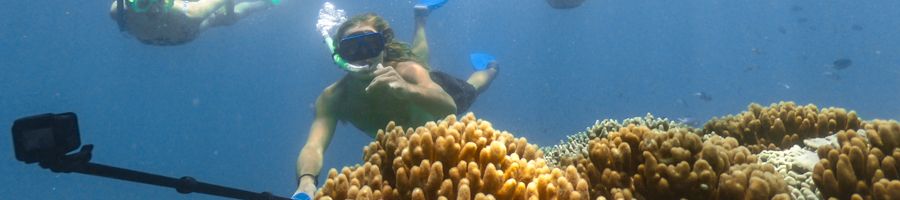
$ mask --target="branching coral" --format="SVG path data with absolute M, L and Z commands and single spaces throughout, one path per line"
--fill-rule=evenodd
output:
M 726 171 L 734 164 L 756 163 L 758 159 L 745 148 L 738 146 L 738 142 L 733 138 L 723 138 L 716 136 L 704 142 L 698 134 L 687 129 L 671 129 L 664 131 L 643 126 L 629 125 L 609 134 L 605 137 L 591 140 L 588 147 L 589 152 L 586 157 L 582 156 L 572 162 L 561 162 L 562 165 L 576 165 L 582 175 L 590 179 L 592 199 L 598 197 L 612 199 L 634 197 L 640 199 L 711 199 L 719 183 L 718 176 Z
M 885 121 L 878 120 L 865 124 L 865 128 L 858 131 L 851 130 L 838 132 L 837 136 L 840 147 L 836 148 L 827 145 L 819 148 L 817 152 L 821 160 L 816 165 L 813 172 L 813 179 L 824 197 L 828 198 L 833 197 L 841 199 L 859 198 L 870 199 L 893 199 L 900 198 L 891 188 L 900 188 L 898 181 L 900 177 L 897 161 L 900 160 L 900 150 L 897 146 L 895 138 L 900 137 L 900 125 L 895 121 Z M 867 135 L 868 142 L 865 137 L 861 135 Z
M 823 197 L 841 199 L 900 199 L 900 126 L 899 122 L 880 120 L 861 122 L 855 112 L 837 108 L 819 109 L 812 105 L 798 106 L 791 102 L 783 102 L 765 107 L 752 103 L 745 112 L 707 122 L 702 132 L 675 122 L 652 117 L 630 119 L 621 124 L 613 120 L 598 121 L 586 131 L 569 137 L 568 142 L 541 151 L 524 138 L 516 138 L 508 132 L 495 130 L 489 122 L 477 119 L 470 114 L 458 119 L 453 116 L 412 129 L 404 129 L 391 123 L 378 133 L 375 140 L 364 148 L 363 164 L 338 170 L 330 170 L 324 186 L 316 195 L 317 199 L 766 199 L 815 198 L 816 192 L 802 189 L 816 187 Z M 768 152 L 761 163 L 755 153 L 768 149 L 785 149 L 807 138 L 828 136 L 834 133 L 837 143 L 820 146 L 816 154 L 802 155 L 818 161 L 809 173 L 810 163 L 797 168 L 797 162 L 777 162 L 783 154 Z
M 779 199 L 790 199 L 787 193 L 787 187 L 782 175 L 778 174 L 771 165 L 761 164 L 743 164 L 731 167 L 728 172 L 721 175 L 718 188 L 715 199 L 735 199 L 756 200 Z
M 704 133 L 711 133 L 736 138 L 741 144 L 750 148 L 752 152 L 757 153 L 763 150 L 773 150 L 787 148 L 795 144 L 801 143 L 803 139 L 814 137 L 822 137 L 841 130 L 854 130 L 860 127 L 861 122 L 854 111 L 849 112 L 841 108 L 827 108 L 819 110 L 815 105 L 798 106 L 791 102 L 781 102 L 776 104 L 772 104 L 768 107 L 763 107 L 755 103 L 748 106 L 748 110 L 736 115 L 731 115 L 721 118 L 715 118 L 704 125 Z
M 568 160 L 569 163 L 578 156 L 585 156 L 588 152 L 588 144 L 591 139 L 606 137 L 610 133 L 618 131 L 622 128 L 630 125 L 643 126 L 658 130 L 665 131 L 675 128 L 689 130 L 693 130 L 694 128 L 682 123 L 663 118 L 655 117 L 648 112 L 645 117 L 636 117 L 623 120 L 621 124 L 618 120 L 609 119 L 599 120 L 593 125 L 582 132 L 567 136 L 566 140 L 557 145 L 542 148 L 545 156 L 544 158 L 550 166 L 565 166 L 560 164 L 561 160 Z
M 475 119 L 474 115 L 468 114 L 459 121 L 452 115 L 440 121 L 427 123 L 424 127 L 405 130 L 391 122 L 384 130 L 379 131 L 375 140 L 364 149 L 365 165 L 348 168 L 343 168 L 341 174 L 332 169 L 324 186 L 316 195 L 317 199 L 589 199 L 588 183 L 573 165 L 563 169 L 548 167 L 543 160 L 542 152 L 523 138 L 515 138 L 511 133 L 495 130 L 489 122 Z

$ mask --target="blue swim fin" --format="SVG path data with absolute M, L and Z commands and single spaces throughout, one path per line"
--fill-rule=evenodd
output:
M 439 8 L 445 4 L 448 0 L 419 0 L 419 3 L 417 4 L 427 6 L 428 10 L 434 10 Z
M 483 53 L 474 53 L 470 54 L 470 59 L 472 66 L 475 71 L 479 71 L 487 69 L 489 63 L 495 61 L 495 57 L 491 55 Z

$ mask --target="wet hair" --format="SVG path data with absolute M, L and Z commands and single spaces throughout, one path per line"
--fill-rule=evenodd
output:
M 409 61 L 418 63 L 427 69 L 430 69 L 427 65 L 418 60 L 416 55 L 411 50 L 409 45 L 396 39 L 393 30 L 385 19 L 374 13 L 367 13 L 352 17 L 352 18 L 342 24 L 337 31 L 334 37 L 334 41 L 339 41 L 344 37 L 347 30 L 358 25 L 369 25 L 373 26 L 375 30 L 383 35 L 386 42 L 385 47 L 385 53 L 384 62 L 389 65 L 392 65 L 396 63 Z

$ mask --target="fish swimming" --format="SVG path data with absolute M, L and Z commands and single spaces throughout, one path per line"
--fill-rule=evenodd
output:
M 832 68 L 836 69 L 837 70 L 842 70 L 847 68 L 851 66 L 853 62 L 852 61 L 851 59 L 845 58 L 835 60 L 832 64 Z

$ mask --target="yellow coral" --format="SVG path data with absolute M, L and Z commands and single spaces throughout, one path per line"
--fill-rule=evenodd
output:
M 756 200 L 783 199 L 787 192 L 786 184 L 781 175 L 777 173 L 771 165 L 761 164 L 742 164 L 731 167 L 728 172 L 721 175 L 718 188 L 715 199 L 737 199 Z
M 900 169 L 896 163 L 900 158 L 900 148 L 897 139 L 900 134 L 900 124 L 894 121 L 875 120 L 864 124 L 865 129 L 858 131 L 851 130 L 838 132 L 837 136 L 840 147 L 836 148 L 827 145 L 819 148 L 817 152 L 821 159 L 816 165 L 813 171 L 813 179 L 825 198 L 833 197 L 844 199 L 854 198 L 871 199 L 885 199 L 900 198 L 900 195 L 891 193 L 889 188 L 900 188 L 900 183 L 896 183 L 900 177 L 898 173 Z M 862 132 L 867 136 L 863 138 Z
M 318 199 L 588 199 L 790 199 L 784 179 L 769 164 L 758 164 L 753 152 L 786 147 L 809 137 L 821 137 L 837 131 L 838 147 L 823 146 L 817 152 L 821 159 L 813 169 L 812 178 L 824 197 L 843 199 L 899 199 L 900 195 L 900 127 L 896 121 L 861 122 L 854 112 L 838 108 L 819 109 L 812 105 L 798 106 L 789 101 L 766 107 L 753 103 L 741 114 L 714 120 L 706 124 L 704 132 L 720 135 L 701 138 L 700 134 L 691 129 L 680 128 L 662 129 L 633 124 L 613 130 L 599 137 L 583 141 L 585 154 L 559 159 L 560 168 L 548 167 L 540 150 L 524 138 L 517 138 L 508 132 L 495 130 L 489 122 L 477 119 L 471 113 L 459 119 L 453 116 L 420 127 L 404 129 L 390 122 L 363 151 L 363 163 L 358 166 L 329 171 L 328 179 L 316 195 Z
M 516 138 L 508 132 L 495 130 L 489 122 L 476 119 L 471 113 L 458 120 L 453 115 L 436 122 L 430 122 L 422 127 L 404 130 L 392 122 L 388 124 L 384 130 L 379 130 L 375 140 L 364 148 L 364 164 L 353 168 L 343 168 L 341 174 L 332 169 L 324 186 L 316 195 L 317 199 L 519 199 L 589 199 L 588 183 L 573 165 L 563 169 L 548 167 L 542 158 L 542 152 L 523 138 Z
M 706 123 L 704 127 L 704 133 L 715 133 L 719 135 L 735 138 L 755 153 L 768 149 L 786 148 L 799 143 L 805 138 L 822 137 L 841 130 L 854 130 L 860 127 L 861 121 L 853 110 L 849 112 L 841 108 L 825 108 L 820 110 L 814 105 L 797 106 L 794 102 L 781 102 L 765 107 L 754 103 L 749 106 L 748 110 L 736 115 L 731 115 L 721 118 L 715 118 Z

